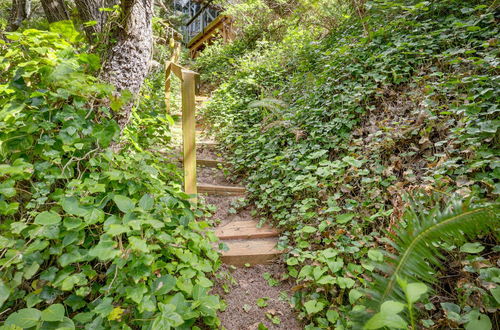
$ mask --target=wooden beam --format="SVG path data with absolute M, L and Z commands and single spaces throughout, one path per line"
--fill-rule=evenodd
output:
M 244 266 L 246 263 L 251 265 L 268 263 L 275 259 L 275 258 L 283 252 L 276 249 L 277 238 L 270 238 L 266 239 L 236 240 L 229 240 L 224 242 L 230 250 L 222 252 L 222 262 L 236 266 Z
M 226 16 L 222 15 L 220 15 L 205 28 L 188 42 L 187 47 L 191 49 L 193 45 L 198 44 L 198 40 L 203 37 L 214 29 L 216 29 L 224 20 Z
M 226 165 L 227 163 L 223 161 L 214 160 L 208 159 L 197 159 L 197 165 L 200 166 L 211 167 L 216 168 L 220 165 Z
M 210 148 L 217 147 L 218 145 L 218 143 L 214 141 L 199 141 L 198 143 L 197 141 L 197 146 L 200 147 L 205 147 Z
M 198 188 L 199 193 L 205 193 L 219 195 L 243 195 L 246 193 L 246 189 L 244 187 L 234 186 L 223 186 L 208 184 L 200 184 L 199 183 Z
M 192 195 L 197 195 L 196 172 L 196 139 L 195 104 L 195 79 L 196 73 L 185 69 L 181 69 L 182 79 L 182 120 L 184 172 L 184 187 L 185 193 Z
M 239 221 L 232 221 L 222 226 L 218 226 L 215 230 L 215 234 L 218 238 L 222 240 L 241 239 L 252 239 L 261 238 L 278 237 L 280 234 L 278 230 L 267 225 L 258 228 L 258 221 L 250 220 L 243 220 Z

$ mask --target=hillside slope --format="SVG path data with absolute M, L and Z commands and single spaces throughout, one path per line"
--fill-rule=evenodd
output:
M 255 27 L 232 45 L 210 47 L 196 62 L 207 83 L 216 86 L 204 116 L 228 152 L 235 174 L 246 178 L 251 198 L 262 218 L 286 229 L 281 242 L 290 249 L 287 258 L 288 276 L 297 279 L 297 291 L 292 301 L 310 328 L 351 328 L 355 326 L 355 314 L 364 310 L 366 295 L 363 290 L 372 279 L 375 265 L 393 251 L 387 233 L 405 227 L 409 195 L 426 210 L 436 205 L 448 205 L 452 199 L 470 200 L 476 207 L 498 201 L 499 185 L 498 87 L 498 6 L 488 1 L 371 1 L 365 7 L 368 11 L 359 17 L 346 16 L 326 33 L 308 30 L 294 23 L 287 26 L 279 38 L 264 29 L 259 39 L 255 37 Z M 493 274 L 498 273 L 498 232 L 491 232 L 474 239 L 475 243 L 434 242 L 449 261 L 435 276 L 438 280 L 431 293 L 423 295 L 418 327 L 451 328 L 480 322 L 498 325 L 499 283 Z

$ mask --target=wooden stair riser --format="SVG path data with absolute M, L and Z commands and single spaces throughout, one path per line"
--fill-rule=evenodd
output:
M 197 166 L 201 166 L 213 168 L 218 168 L 220 164 L 222 166 L 226 165 L 226 163 L 222 161 L 205 159 L 197 159 Z M 178 161 L 182 163 L 184 161 L 181 159 Z
M 244 187 L 234 186 L 223 186 L 207 184 L 198 184 L 198 193 L 205 193 L 211 195 L 243 195 L 246 193 L 246 189 Z
M 258 221 L 244 220 L 242 221 L 232 221 L 222 226 L 217 227 L 214 232 L 217 237 L 221 240 L 248 239 L 268 238 L 273 237 L 278 237 L 280 233 L 276 229 L 269 226 L 263 226 L 259 228 L 257 227 Z
M 269 263 L 276 259 L 282 252 L 276 249 L 277 239 L 253 239 L 249 240 L 230 240 L 224 241 L 230 250 L 222 252 L 221 258 L 224 263 L 236 266 L 240 266 L 262 264 Z

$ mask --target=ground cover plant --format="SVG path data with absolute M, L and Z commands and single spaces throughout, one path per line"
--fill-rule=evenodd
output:
M 357 1 L 338 15 L 338 20 L 327 29 L 310 30 L 301 27 L 300 22 L 285 20 L 276 33 L 265 28 L 258 31 L 260 16 L 250 9 L 246 17 L 252 27 L 247 35 L 243 28 L 241 40 L 252 37 L 245 51 L 245 44 L 217 45 L 203 53 L 196 63 L 206 82 L 214 85 L 212 99 L 204 114 L 228 152 L 235 175 L 246 178 L 250 199 L 263 219 L 285 229 L 281 245 L 290 249 L 287 255 L 288 275 L 298 283 L 292 302 L 309 329 L 322 328 L 346 329 L 355 327 L 378 328 L 401 328 L 405 327 L 491 329 L 499 322 L 498 235 L 499 149 L 498 122 L 498 5 L 487 1 L 381 1 L 364 2 L 361 12 Z M 372 283 L 381 270 L 379 265 L 406 251 L 393 247 L 394 240 L 414 224 L 410 209 L 411 200 L 418 205 L 424 218 L 435 208 L 446 212 L 458 199 L 466 202 L 456 210 L 485 209 L 484 229 L 464 237 L 464 230 L 454 231 L 456 240 L 443 234 L 427 240 L 447 261 L 443 268 L 431 267 L 434 282 L 410 268 L 416 278 L 395 278 L 394 286 L 399 293 L 389 304 L 375 307 L 367 303 L 373 298 Z M 272 12 L 277 10 L 268 3 L 259 2 Z M 383 321 L 398 316 L 398 322 L 388 324 Z
M 36 328 L 41 329 L 167 329 L 171 328 L 194 329 L 203 324 L 214 327 L 219 323 L 215 312 L 223 306 L 218 297 L 208 293 L 212 283 L 209 278 L 219 265 L 218 255 L 212 248 L 213 236 L 204 232 L 207 223 L 193 220 L 199 215 L 182 192 L 178 168 L 150 149 L 162 142 L 165 147 L 169 117 L 162 115 L 158 109 L 150 109 L 144 100 L 136 113 L 123 135 L 113 116 L 127 101 L 129 94 L 115 95 L 113 87 L 94 78 L 101 64 L 97 55 L 82 52 L 82 38 L 69 20 L 51 24 L 50 31 L 30 29 L 5 34 L 5 40 L 0 40 L 0 322 L 2 329 Z

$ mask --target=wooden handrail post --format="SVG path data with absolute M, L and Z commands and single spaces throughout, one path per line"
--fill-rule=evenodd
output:
M 167 114 L 170 114 L 170 101 L 171 73 L 174 73 L 181 81 L 182 105 L 182 129 L 183 151 L 184 183 L 184 189 L 185 193 L 196 196 L 192 199 L 196 202 L 197 189 L 196 176 L 196 124 L 195 120 L 196 110 L 195 100 L 196 94 L 196 84 L 199 77 L 198 73 L 186 69 L 171 61 L 167 61 L 165 75 L 165 99 Z
M 195 106 L 195 97 L 196 79 L 197 73 L 188 70 L 182 69 L 182 123 L 183 145 L 184 182 L 185 193 L 192 195 L 197 195 L 196 172 L 196 139 Z
M 165 68 L 165 88 L 164 92 L 166 110 L 166 114 L 170 116 L 171 100 L 170 102 L 171 94 L 171 63 L 170 61 L 166 61 Z

